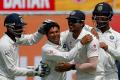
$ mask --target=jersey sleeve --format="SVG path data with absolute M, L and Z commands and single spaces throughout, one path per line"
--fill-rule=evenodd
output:
M 8 71 L 9 76 L 34 76 L 36 72 L 36 71 L 33 70 L 35 69 L 26 68 L 20 67 L 18 66 L 18 62 L 14 60 L 14 57 L 13 59 L 12 54 L 15 54 L 11 51 L 13 50 L 7 50 L 2 48 L 2 51 L 0 48 L 0 57 L 2 61 L 0 61 L 0 62 L 2 65 L 2 67 L 3 65 L 6 71 L 7 73 Z M 18 59 L 17 58 L 17 60 L 18 60 Z
M 46 58 L 46 59 L 54 61 L 71 61 L 77 54 L 79 49 L 82 48 L 83 45 L 79 42 L 74 46 L 76 47 L 72 48 L 69 52 L 64 52 L 57 49 L 53 47 L 51 47 L 47 46 L 49 47 L 45 47 L 42 49 L 43 53 L 42 53 Z
M 94 28 L 88 25 L 86 25 L 83 27 L 86 31 L 91 32 L 91 30 Z
M 120 61 L 120 33 L 117 37 L 116 44 L 115 42 L 116 48 L 117 49 L 115 49 L 110 46 L 108 46 L 108 50 L 107 50 L 109 54 L 110 52 L 110 56 L 111 54 L 116 60 Z
M 26 35 L 22 35 L 21 38 L 17 39 L 17 43 L 19 44 L 26 45 L 31 45 L 39 41 L 43 36 L 43 35 L 38 32 L 35 32 L 35 33 L 27 35 L 26 33 Z
M 36 76 L 34 75 L 38 72 L 33 69 L 22 67 L 14 67 L 9 69 L 13 74 L 15 76 Z
M 65 30 L 67 31 L 61 32 L 60 40 L 61 42 L 62 47 L 63 45 L 64 50 L 69 51 L 70 51 L 71 48 L 70 48 L 68 44 L 69 44 L 68 41 L 69 43 L 68 39 L 69 41 L 72 35 L 71 31 L 70 33 L 69 30 Z
M 87 46 L 88 46 L 87 49 L 87 54 L 88 58 L 96 56 L 98 56 L 99 50 L 98 52 L 99 47 L 99 43 L 98 38 L 97 40 L 94 36 L 93 39 Z
M 107 52 L 117 60 L 119 60 L 120 62 L 120 50 L 119 52 L 120 48 L 119 50 L 115 49 L 111 48 L 113 47 L 108 47 L 108 48 Z
M 68 31 L 70 30 L 66 30 L 66 31 L 60 33 L 60 39 L 61 43 L 62 43 L 66 42 L 66 38 L 67 38 L 70 32 Z
M 112 48 L 112 46 L 108 46 L 108 50 L 107 51 L 110 55 L 114 57 L 114 59 L 118 60 L 119 62 L 120 60 L 120 34 L 119 33 L 115 33 L 116 37 L 117 38 L 115 43 L 116 47 L 117 48 Z

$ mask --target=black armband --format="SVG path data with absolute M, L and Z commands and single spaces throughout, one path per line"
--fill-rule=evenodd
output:
M 72 70 L 76 70 L 76 64 L 71 64 L 71 68 Z

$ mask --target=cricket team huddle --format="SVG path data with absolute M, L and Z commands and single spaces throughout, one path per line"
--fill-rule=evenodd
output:
M 66 80 L 66 72 L 71 70 L 75 70 L 76 72 L 76 79 L 79 80 L 119 80 L 119 70 L 117 67 L 117 62 L 119 62 L 120 58 L 120 35 L 118 31 L 113 30 L 109 23 L 112 19 L 114 13 L 112 8 L 108 3 L 104 2 L 97 3 L 92 13 L 92 19 L 94 24 L 93 28 L 85 23 L 85 14 L 84 12 L 79 10 L 72 10 L 66 19 L 68 23 L 68 30 L 61 32 L 60 31 L 60 25 L 56 21 L 49 19 L 45 20 L 40 26 L 37 31 L 31 34 L 23 34 L 23 30 L 26 23 L 23 21 L 22 16 L 17 13 L 13 13 L 9 14 L 5 17 L 4 24 L 6 28 L 6 32 L 4 34 L 0 39 L 0 80 L 15 80 L 15 77 L 20 76 L 26 76 L 30 77 L 37 76 L 41 77 L 41 80 Z M 22 45 L 31 45 L 35 44 L 40 40 L 41 40 L 43 36 L 47 36 L 47 42 L 43 45 L 41 49 L 42 53 L 42 60 L 41 60 L 39 65 L 35 66 L 19 67 L 19 46 Z

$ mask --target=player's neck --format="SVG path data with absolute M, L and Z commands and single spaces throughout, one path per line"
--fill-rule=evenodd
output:
M 111 28 L 109 26 L 105 26 L 107 27 L 100 28 L 101 32 L 103 33 Z
M 6 33 L 15 43 L 16 41 L 15 36 L 11 33 L 8 31 L 4 33 Z
M 73 33 L 73 38 L 76 39 L 77 39 L 81 32 L 81 30 L 77 31 Z

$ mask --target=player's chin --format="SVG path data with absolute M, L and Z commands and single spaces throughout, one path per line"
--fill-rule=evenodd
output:
M 59 44 L 59 41 L 61 40 L 57 39 L 53 41 L 55 42 L 53 43 Z
M 71 32 L 75 32 L 76 31 L 72 29 L 68 30 Z

